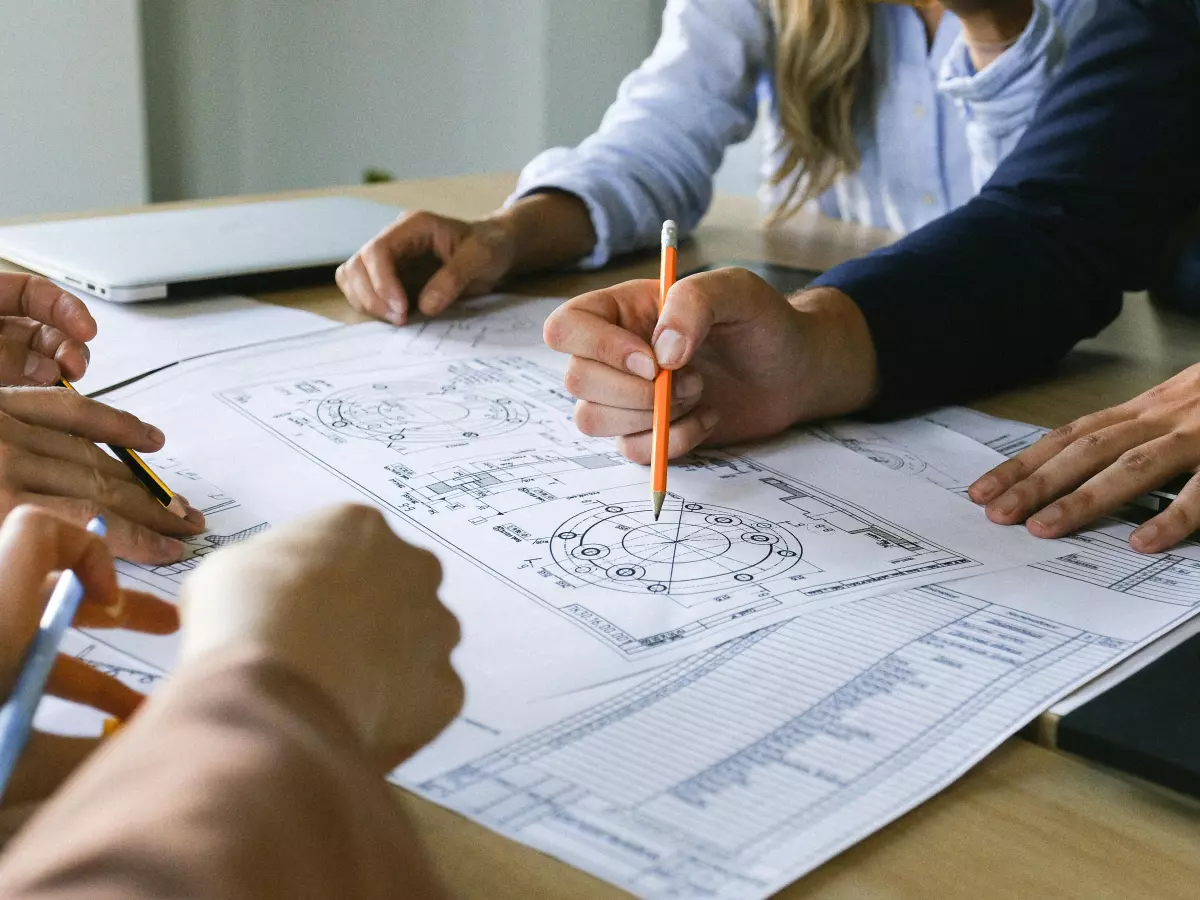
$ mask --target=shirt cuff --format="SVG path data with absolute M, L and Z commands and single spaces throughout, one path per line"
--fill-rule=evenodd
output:
M 1042 85 L 1047 70 L 1057 66 L 1065 54 L 1065 41 L 1045 0 L 1035 0 L 1033 14 L 1017 41 L 981 72 L 977 72 L 971 59 L 964 36 L 960 34 L 945 57 L 939 75 L 938 88 L 943 94 L 960 103 L 977 104 L 995 100 L 1013 91 L 1024 87 L 1023 83 Z
M 596 238 L 596 242 L 591 253 L 576 262 L 578 268 L 586 270 L 599 269 L 608 262 L 612 254 L 612 222 L 605 207 L 598 200 L 595 188 L 586 177 L 574 173 L 567 167 L 561 164 L 571 151 L 560 149 L 547 151 L 532 162 L 521 174 L 515 192 L 505 201 L 504 208 L 508 208 L 521 199 L 537 193 L 553 190 L 570 194 L 580 199 L 587 209 Z

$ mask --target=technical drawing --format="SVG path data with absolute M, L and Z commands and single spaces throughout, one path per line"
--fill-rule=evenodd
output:
M 1153 601 L 1180 606 L 1196 606 L 1200 600 L 1200 562 L 1172 553 L 1150 556 L 1134 552 L 1125 541 L 1099 531 L 1090 531 L 1066 539 L 1081 549 L 1060 558 L 1033 566 L 1044 571 Z
M 981 564 L 817 486 L 802 483 L 753 459 L 713 452 L 674 463 L 668 504 L 658 524 L 650 513 L 645 469 L 622 458 L 610 441 L 581 436 L 572 421 L 573 398 L 563 392 L 559 375 L 526 358 L 497 356 L 421 362 L 379 371 L 366 380 L 360 372 L 331 372 L 229 389 L 218 395 L 227 405 L 376 504 L 400 516 L 501 584 L 564 618 L 625 660 L 655 658 L 671 648 L 702 643 L 714 632 L 736 632 L 788 609 L 824 604 L 916 580 L 940 580 L 973 570 Z M 842 452 L 814 442 L 816 455 Z
M 489 437 L 508 433 L 518 429 L 529 421 L 530 415 L 528 406 L 495 392 L 480 388 L 463 391 L 426 383 L 399 383 L 378 382 L 339 392 L 323 399 L 318 406 L 317 415 L 321 423 L 345 436 L 380 441 L 392 446 L 405 442 L 446 443 L 463 438 Z
M 427 472 L 419 472 L 404 463 L 393 463 L 386 466 L 393 484 L 403 492 L 396 508 L 406 513 L 418 511 L 434 514 L 469 509 L 475 513 L 471 520 L 475 524 L 492 517 L 554 500 L 572 491 L 571 479 L 604 469 L 631 465 L 614 450 L 602 453 L 584 444 L 565 444 L 539 449 L 522 449 L 439 467 Z
M 209 531 L 197 536 L 183 539 L 185 550 L 184 558 L 173 564 L 145 567 L 149 574 L 169 579 L 178 582 L 189 572 L 196 568 L 208 554 L 221 547 L 246 540 L 269 529 L 269 523 L 260 522 L 231 534 L 219 534 Z
M 557 530 L 550 544 L 555 563 L 590 584 L 619 591 L 673 595 L 721 591 L 761 582 L 788 572 L 802 559 L 802 545 L 786 527 L 737 510 L 671 498 L 656 522 L 649 501 L 620 502 L 590 509 L 570 519 Z

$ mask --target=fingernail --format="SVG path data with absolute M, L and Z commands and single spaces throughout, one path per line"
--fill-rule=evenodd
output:
M 407 320 L 407 312 L 406 305 L 397 298 L 393 298 L 388 301 L 389 311 L 387 320 L 398 326 L 403 326 Z
M 434 315 L 440 312 L 445 303 L 445 299 L 441 293 L 437 291 L 429 291 L 422 295 L 420 303 L 420 309 L 428 315 Z
M 161 430 L 152 425 L 147 427 L 146 433 L 148 441 L 157 445 L 165 444 L 165 436 Z
M 660 365 L 665 366 L 670 366 L 679 362 L 685 349 L 685 340 L 682 335 L 675 331 L 668 329 L 660 334 L 654 345 L 654 351 Z
M 1000 486 L 998 480 L 992 476 L 988 475 L 979 479 L 973 486 L 972 493 L 979 498 L 981 502 L 987 502 L 998 491 Z
M 201 527 L 205 524 L 205 517 L 201 511 L 189 505 L 185 506 L 185 513 L 184 518 L 191 523 Z
M 1137 544 L 1144 547 L 1153 543 L 1158 534 L 1158 527 L 1152 523 L 1148 523 L 1135 530 L 1131 537 L 1132 541 Z
M 646 354 L 639 352 L 634 352 L 627 357 L 625 363 L 627 369 L 630 373 L 647 380 L 654 380 L 656 373 L 656 369 L 653 361 Z
M 1030 521 L 1042 527 L 1052 527 L 1058 523 L 1063 518 L 1061 509 L 1056 504 L 1052 504 L 1036 514 Z
M 84 359 L 85 367 L 90 364 L 91 358 L 91 354 L 90 349 L 87 344 L 81 344 L 81 353 Z
M 720 418 L 719 413 L 714 410 L 706 410 L 699 415 L 699 422 L 702 429 L 706 432 L 711 431 L 716 425 Z
M 58 376 L 57 368 L 54 363 L 42 356 L 31 354 L 26 359 L 23 371 L 25 378 L 41 383 L 47 383 L 52 381 Z
M 1017 510 L 1019 503 L 1019 499 L 1013 494 L 1009 493 L 1003 495 L 993 503 L 993 510 L 1003 515 L 1009 515 L 1013 513 Z
M 122 592 L 118 597 L 117 601 L 113 604 L 104 608 L 107 615 L 114 620 L 119 620 L 125 614 L 126 600 L 125 596 Z
M 702 393 L 703 387 L 703 379 L 698 373 L 692 372 L 686 372 L 676 379 L 674 383 L 674 392 L 677 398 L 685 399 L 694 397 Z

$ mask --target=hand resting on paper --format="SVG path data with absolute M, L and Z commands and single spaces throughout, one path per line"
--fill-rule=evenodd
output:
M 416 309 L 428 316 L 438 316 L 459 299 L 486 293 L 509 275 L 546 268 L 585 256 L 597 241 L 585 206 L 578 198 L 559 192 L 544 192 L 524 198 L 509 208 L 477 221 L 464 221 L 421 211 L 406 214 L 365 245 L 337 271 L 336 281 L 352 306 L 362 313 L 403 326 Z
M 91 628 L 125 628 L 153 634 L 170 634 L 179 628 L 179 615 L 172 605 L 150 595 L 119 588 L 109 552 L 99 538 L 40 509 L 26 505 L 11 512 L 0 529 L 0 697 L 6 697 L 15 683 L 28 646 L 35 634 L 53 582 L 51 574 L 69 568 L 74 570 L 86 588 L 85 598 L 75 618 L 75 625 Z M 3 802 L 13 805 L 45 798 L 94 750 L 99 741 L 35 733 L 26 747 Z M 59 655 L 48 683 L 48 694 L 87 705 L 124 720 L 140 705 L 142 695 L 71 656 Z
M 104 515 L 109 523 L 106 541 L 114 554 L 142 563 L 167 563 L 179 560 L 184 548 L 177 538 L 201 532 L 204 518 L 181 498 L 180 515 L 165 510 L 119 462 L 96 445 L 106 443 L 148 453 L 163 448 L 163 433 L 133 416 L 63 388 L 38 386 L 82 377 L 90 360 L 85 342 L 96 336 L 96 325 L 83 302 L 37 276 L 0 274 L 0 521 L 17 505 L 34 502 L 83 527 L 95 515 Z
M 1194 365 L 1162 384 L 1122 404 L 1088 415 L 1048 434 L 1026 450 L 987 473 L 970 487 L 971 499 L 986 506 L 987 516 L 996 523 L 1011 525 L 1025 521 L 1029 532 L 1039 537 L 1052 538 L 1064 536 L 1183 473 L 1194 472 L 1200 465 L 1200 365 Z M 1200 528 L 1200 476 L 1193 477 L 1172 505 L 1134 531 L 1129 542 L 1136 551 L 1151 553 L 1166 550 Z
M 658 281 L 634 281 L 579 296 L 560 306 L 545 323 L 545 342 L 553 349 L 571 355 L 564 386 L 577 400 L 575 416 L 579 429 L 590 436 L 617 436 L 620 452 L 638 463 L 649 462 L 654 379 L 657 364 L 676 372 L 669 451 L 673 459 L 702 444 L 726 444 L 769 436 L 802 421 L 846 414 L 862 408 L 871 400 L 876 378 L 874 352 L 864 318 L 850 299 L 834 289 L 815 289 L 787 298 L 753 274 L 737 267 L 696 274 L 677 282 L 668 295 L 661 319 L 657 314 Z

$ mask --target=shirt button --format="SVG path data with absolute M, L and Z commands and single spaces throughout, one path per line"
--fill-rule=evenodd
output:
M 927 112 L 926 106 L 922 103 L 918 102 L 913 106 L 913 115 L 919 119 L 924 118 Z
M 933 206 L 936 202 L 936 197 L 931 193 L 927 192 L 922 195 L 921 201 L 924 205 L 929 206 Z

